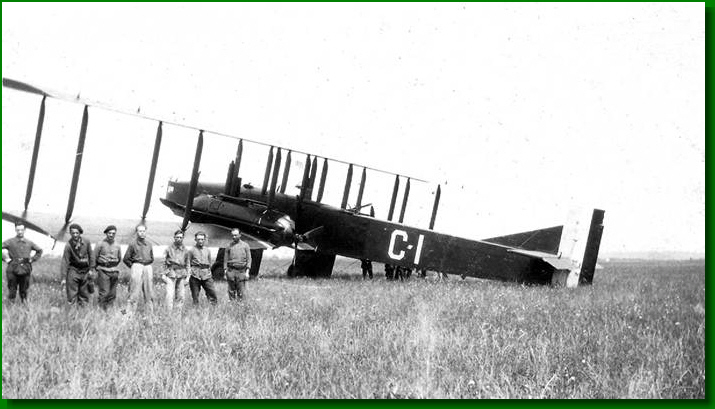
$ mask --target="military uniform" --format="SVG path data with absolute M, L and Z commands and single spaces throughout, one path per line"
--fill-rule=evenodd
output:
M 2 249 L 8 251 L 10 260 L 6 269 L 7 281 L 9 292 L 8 299 L 15 300 L 19 288 L 20 300 L 25 302 L 30 284 L 30 277 L 32 269 L 32 263 L 38 260 L 42 254 L 42 249 L 30 240 L 25 238 L 14 237 L 2 243 Z M 34 257 L 30 255 L 32 251 L 35 251 Z
M 98 298 L 99 305 L 105 310 L 114 303 L 116 296 L 116 290 L 119 274 L 119 270 L 118 266 L 122 258 L 120 245 L 114 241 L 111 243 L 104 239 L 95 246 L 94 255 L 94 259 L 95 263 L 92 267 L 96 268 L 97 272 Z
M 85 242 L 80 236 L 76 239 L 70 239 L 65 246 L 61 267 L 61 273 L 66 281 L 66 290 L 67 300 L 69 304 L 77 304 L 82 307 L 89 301 L 90 285 L 89 269 L 95 263 L 93 259 L 94 255 L 89 242 Z
M 226 272 L 226 277 L 228 284 L 228 293 L 230 301 L 236 299 L 240 300 L 244 298 L 246 282 L 249 278 L 249 272 L 252 261 L 250 252 L 250 248 L 247 243 L 240 241 L 231 244 L 226 250 L 224 257 L 224 269 Z
M 161 277 L 166 284 L 166 304 L 168 308 L 173 308 L 173 304 L 175 299 L 181 304 L 183 304 L 185 291 L 184 290 L 188 276 L 188 250 L 183 244 L 178 246 L 174 243 L 166 248 L 164 255 L 164 273 Z
M 217 300 L 212 275 L 210 269 L 212 262 L 210 251 L 206 247 L 200 248 L 195 247 L 190 250 L 188 255 L 190 267 L 190 272 L 189 285 L 194 305 L 199 303 L 199 296 L 201 288 L 203 288 L 210 303 L 216 304 Z

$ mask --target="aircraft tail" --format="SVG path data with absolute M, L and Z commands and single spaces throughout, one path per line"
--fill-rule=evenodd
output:
M 604 210 L 593 209 L 589 222 L 588 215 L 580 212 L 572 212 L 569 216 L 569 223 L 565 224 L 559 247 L 559 258 L 567 258 L 571 260 L 574 267 L 566 279 L 565 285 L 572 287 L 583 284 L 592 284 L 597 262 L 601 239 L 603 230 Z

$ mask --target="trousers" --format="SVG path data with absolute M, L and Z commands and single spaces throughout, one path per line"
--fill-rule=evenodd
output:
M 183 305 L 185 292 L 184 288 L 187 282 L 188 277 L 174 278 L 163 276 L 162 279 L 166 285 L 166 293 L 165 297 L 166 305 L 169 309 L 173 308 L 174 300 L 178 302 L 180 306 Z
M 90 281 L 88 271 L 88 269 L 79 269 L 70 265 L 67 272 L 66 283 L 66 288 L 67 300 L 69 304 L 76 304 L 80 306 L 83 306 L 89 302 L 89 287 Z
M 131 267 L 131 273 L 129 289 L 129 297 L 128 302 L 132 305 L 136 304 L 138 298 L 141 292 L 143 295 L 144 300 L 151 310 L 153 308 L 154 291 L 153 288 L 153 270 L 151 265 L 145 265 L 138 263 L 133 263 Z
M 248 280 L 249 274 L 245 268 L 239 269 L 229 267 L 226 272 L 226 276 L 228 287 L 228 295 L 230 300 L 243 300 L 245 296 L 246 290 L 246 281 Z
M 217 297 L 215 291 L 213 279 L 210 277 L 204 280 L 191 276 L 189 279 L 189 285 L 192 298 L 193 302 L 195 305 L 199 303 L 199 295 L 202 287 L 206 294 L 207 298 L 211 304 L 217 304 Z
M 22 302 L 25 302 L 28 294 L 28 290 L 30 286 L 30 273 L 25 274 L 22 272 L 18 276 L 17 272 L 19 268 L 11 262 L 6 270 L 7 280 L 7 284 L 9 292 L 8 297 L 10 301 L 15 300 L 19 289 L 20 298 Z
M 98 289 L 98 302 L 101 308 L 105 310 L 109 307 L 113 305 L 116 298 L 116 291 L 118 280 L 119 272 L 100 269 L 98 269 L 97 281 Z

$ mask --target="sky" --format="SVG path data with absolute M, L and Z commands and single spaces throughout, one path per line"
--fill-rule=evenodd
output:
M 436 185 L 442 188 L 436 231 L 477 239 L 561 224 L 577 209 L 606 209 L 601 252 L 705 252 L 705 28 L 703 3 L 559 4 L 398 3 L 274 4 L 42 4 L 2 3 L 2 75 L 115 107 L 207 130 L 200 180 L 224 181 L 227 163 L 235 156 L 237 140 L 207 132 L 213 131 L 427 180 L 412 182 L 406 223 L 427 228 Z M 90 108 L 90 118 L 76 212 L 134 216 L 141 212 L 157 122 Z M 60 101 L 48 101 L 37 175 L 31 208 L 64 214 L 83 106 Z M 21 208 L 35 133 L 40 97 L 2 89 L 2 210 Z M 169 178 L 189 179 L 197 131 L 166 125 L 150 217 L 172 218 L 158 202 Z M 378 172 L 368 172 L 366 198 L 384 218 L 394 179 Z M 261 186 L 267 147 L 247 144 L 240 176 Z M 339 205 L 347 167 L 330 163 L 329 201 Z M 289 187 L 299 183 L 303 158 L 295 154 Z M 354 203 L 361 167 L 356 167 L 351 198 Z M 3 223 L 3 238 L 13 236 Z

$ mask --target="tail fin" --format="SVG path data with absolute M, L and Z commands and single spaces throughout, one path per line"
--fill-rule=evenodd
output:
M 598 209 L 593 209 L 589 224 L 587 215 L 580 212 L 572 212 L 569 216 L 569 222 L 564 228 L 559 247 L 559 256 L 571 259 L 579 272 L 577 282 L 569 282 L 567 286 L 574 286 L 578 284 L 591 284 L 593 280 L 603 229 L 603 223 L 605 211 Z M 572 280 L 570 276 L 569 281 Z

